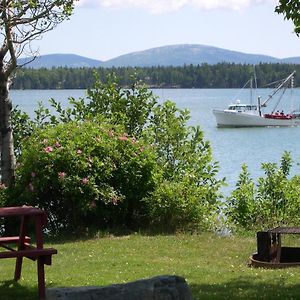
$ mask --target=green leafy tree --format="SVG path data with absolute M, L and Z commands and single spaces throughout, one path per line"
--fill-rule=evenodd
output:
M 19 67 L 17 59 L 20 55 L 28 52 L 34 55 L 31 50 L 31 42 L 37 38 L 41 37 L 44 33 L 51 30 L 62 21 L 68 18 L 72 14 L 74 0 L 33 0 L 29 1 L 17 0 L 1 0 L 0 5 L 0 31 L 1 35 L 0 54 L 0 138 L 1 160 L 1 179 L 2 183 L 8 186 L 13 182 L 15 170 L 15 160 L 13 146 L 13 137 L 11 119 L 11 113 L 12 105 L 9 96 L 9 90 L 14 72 Z
M 278 14 L 279 13 L 283 14 L 286 19 L 293 21 L 295 28 L 295 32 L 299 37 L 300 31 L 300 2 L 297 0 L 279 0 L 279 2 L 278 6 L 276 6 L 275 10 Z

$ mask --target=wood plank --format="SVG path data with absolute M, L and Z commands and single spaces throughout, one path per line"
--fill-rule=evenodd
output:
M 0 210 L 0 217 L 19 216 L 27 216 L 42 215 L 46 214 L 45 211 L 42 210 L 38 208 L 29 206 L 24 206 L 20 207 L 1 207 Z
M 50 255 L 57 254 L 57 250 L 53 248 L 46 248 L 42 249 L 35 249 L 14 251 L 10 251 L 0 252 L 0 259 L 7 258 L 25 257 L 32 258 L 37 258 L 41 256 L 46 256 Z
M 4 244 L 17 243 L 19 242 L 19 236 L 12 236 L 10 237 L 0 237 L 0 244 Z M 29 243 L 31 239 L 30 237 L 26 236 L 25 235 L 24 241 L 25 243 Z
M 288 234 L 300 234 L 300 227 L 275 227 L 277 228 L 270 229 L 267 231 L 271 233 Z

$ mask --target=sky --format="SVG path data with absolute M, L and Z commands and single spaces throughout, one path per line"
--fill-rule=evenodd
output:
M 212 46 L 247 53 L 268 55 L 280 58 L 300 56 L 300 39 L 293 31 L 292 21 L 284 20 L 284 16 L 273 12 L 278 1 L 274 0 L 79 0 L 70 19 L 60 24 L 52 31 L 45 34 L 41 40 L 36 41 L 34 46 L 39 49 L 39 55 L 59 53 L 75 54 L 103 61 L 125 54 L 162 46 L 182 44 L 198 44 Z

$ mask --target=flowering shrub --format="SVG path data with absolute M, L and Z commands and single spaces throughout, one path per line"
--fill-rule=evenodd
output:
M 186 125 L 190 117 L 188 111 L 177 108 L 174 102 L 169 101 L 159 104 L 153 94 L 138 82 L 134 82 L 130 88 L 125 89 L 117 83 L 117 78 L 111 76 L 105 85 L 97 80 L 94 87 L 87 92 L 87 99 L 69 99 L 69 106 L 65 109 L 53 99 L 50 100 L 51 108 L 55 113 L 39 104 L 33 121 L 24 113 L 16 109 L 13 115 L 16 154 L 21 163 L 18 170 L 16 186 L 12 199 L 20 198 L 22 203 L 23 199 L 32 204 L 36 204 L 51 212 L 52 226 L 57 231 L 59 226 L 75 228 L 79 226 L 125 225 L 130 227 L 142 224 L 145 228 L 148 224 L 169 230 L 212 227 L 217 214 L 220 197 L 219 190 L 224 181 L 216 178 L 218 171 L 218 164 L 213 161 L 210 144 L 206 141 L 201 128 Z M 28 139 L 36 130 L 40 131 Z
M 12 199 L 19 199 L 22 204 L 37 205 L 49 211 L 50 229 L 54 233 L 62 228 L 75 229 L 91 226 L 135 225 L 145 214 L 141 200 L 153 190 L 155 185 L 154 177 L 156 170 L 155 156 L 152 149 L 141 141 L 128 136 L 117 126 L 112 127 L 104 123 L 81 122 L 81 123 L 70 122 L 42 130 L 37 132 L 24 142 L 17 172 L 17 176 Z

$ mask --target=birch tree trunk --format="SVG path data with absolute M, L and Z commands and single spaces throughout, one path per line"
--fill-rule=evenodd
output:
M 11 122 L 11 111 L 12 105 L 8 95 L 9 95 L 9 82 L 7 78 L 2 74 L 0 74 L 0 140 L 1 162 L 1 183 L 8 187 L 14 182 L 15 172 L 15 160 L 14 151 L 13 136 Z
M 31 50 L 31 42 L 39 38 L 45 33 L 53 29 L 60 23 L 70 17 L 74 8 L 74 2 L 79 0 L 33 0 L 29 1 L 19 0 L 0 0 L 0 95 L 0 132 L 1 172 L 1 183 L 8 187 L 14 185 L 15 171 L 15 162 L 11 116 L 12 105 L 9 96 L 10 79 L 15 70 L 20 67 L 17 63 L 17 59 L 23 53 L 31 53 L 35 58 L 36 54 Z

